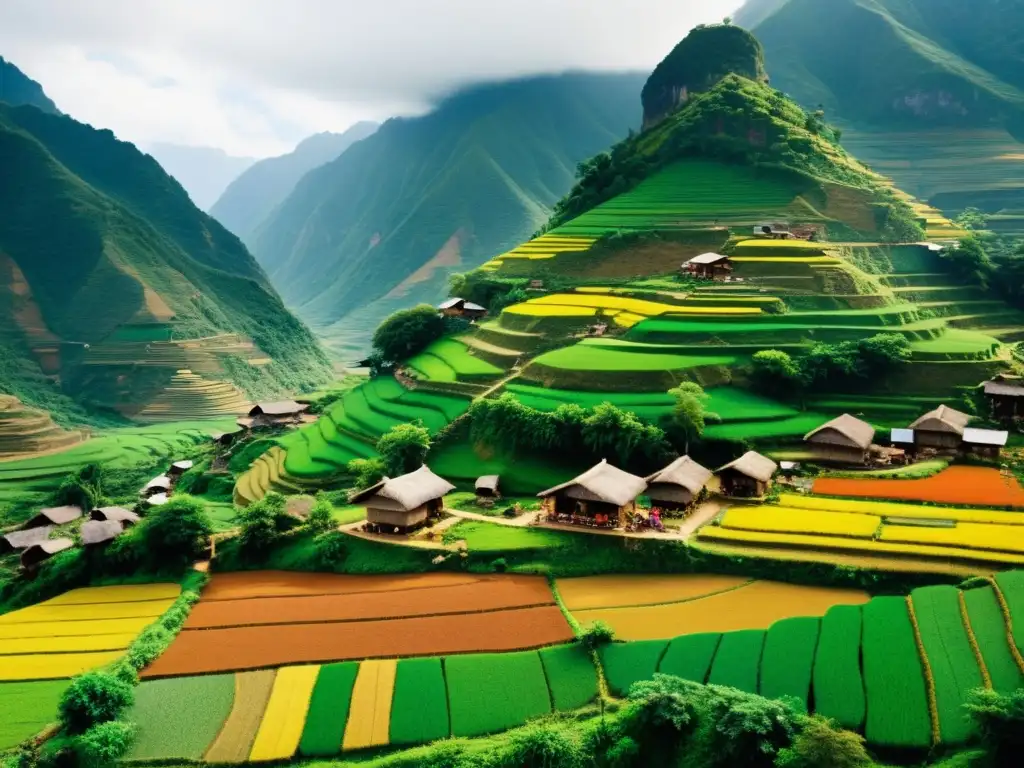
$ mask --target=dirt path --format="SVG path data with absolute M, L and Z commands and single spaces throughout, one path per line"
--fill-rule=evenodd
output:
M 521 376 L 523 372 L 531 366 L 534 361 L 530 360 L 526 364 L 511 370 L 510 375 L 494 384 L 494 385 L 476 397 L 473 401 L 487 399 L 495 392 L 499 390 L 509 382 Z
M 438 542 L 434 542 L 400 536 L 392 536 L 384 534 L 373 534 L 360 530 L 365 521 L 359 521 L 338 528 L 342 533 L 360 539 L 377 543 L 400 546 L 411 548 L 441 552 L 450 552 L 455 551 L 455 547 Z
M 725 502 L 719 499 L 709 499 L 698 506 L 691 515 L 684 520 L 682 525 L 678 529 L 678 535 L 685 540 L 690 539 L 697 530 L 716 516 L 721 510 L 727 506 Z

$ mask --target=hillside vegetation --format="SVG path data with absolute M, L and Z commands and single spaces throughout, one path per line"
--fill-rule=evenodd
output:
M 41 85 L 27 76 L 11 62 L 0 56 L 0 102 L 16 106 L 26 105 L 35 107 L 45 112 L 53 114 L 60 113 L 54 102 L 45 93 Z
M 453 95 L 425 117 L 389 120 L 373 136 L 350 147 L 339 158 L 308 173 L 253 237 L 254 252 L 285 298 L 306 321 L 349 350 L 364 351 L 373 328 L 389 311 L 424 300 L 440 300 L 448 272 L 477 266 L 491 255 L 524 239 L 546 219 L 554 202 L 570 188 L 576 164 L 620 139 L 640 121 L 636 104 L 644 77 L 631 75 L 563 75 L 476 87 Z

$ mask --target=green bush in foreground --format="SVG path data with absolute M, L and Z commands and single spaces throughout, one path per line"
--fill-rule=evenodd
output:
M 75 740 L 73 747 L 80 765 L 84 768 L 99 768 L 114 764 L 128 752 L 133 743 L 136 730 L 134 724 L 118 721 L 112 721 L 95 725 Z
M 123 680 L 107 672 L 96 671 L 86 673 L 74 679 L 62 697 L 59 706 L 59 714 L 61 722 L 67 731 L 73 734 L 82 733 L 97 724 L 113 721 L 134 702 L 134 691 L 131 685 Z

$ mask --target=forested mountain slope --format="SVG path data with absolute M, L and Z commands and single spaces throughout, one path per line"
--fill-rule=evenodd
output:
M 210 210 L 210 214 L 231 231 L 248 243 L 253 232 L 294 189 L 299 180 L 308 172 L 339 157 L 349 146 L 373 134 L 379 126 L 371 122 L 359 122 L 340 134 L 327 132 L 316 134 L 302 141 L 292 153 L 259 161 L 243 172 L 230 184 Z
M 56 114 L 60 112 L 54 103 L 45 93 L 41 85 L 27 76 L 17 66 L 0 56 L 0 102 L 15 106 L 26 105 L 33 106 L 45 112 Z
M 34 405 L 49 396 L 40 371 L 60 383 L 64 392 L 79 400 L 134 415 L 160 396 L 179 370 L 192 370 L 200 379 L 183 398 L 184 407 L 208 411 L 213 394 L 232 409 L 245 402 L 233 384 L 255 397 L 324 379 L 328 372 L 326 361 L 308 329 L 288 313 L 261 269 L 239 240 L 192 204 L 184 190 L 151 159 L 110 133 L 30 107 L 0 106 L 0 236 L 0 322 L 3 328 L 5 366 L 0 388 Z
M 442 297 L 447 273 L 477 266 L 492 255 L 523 240 L 547 218 L 550 206 L 571 187 L 577 163 L 611 145 L 640 123 L 638 99 L 645 77 L 633 74 L 569 74 L 474 87 L 454 95 L 425 117 L 389 120 L 373 136 L 352 146 L 335 161 L 309 172 L 254 236 L 254 251 L 284 297 L 306 321 L 336 337 L 347 333 L 356 348 L 365 344 L 370 331 L 389 308 L 391 298 L 406 304 Z

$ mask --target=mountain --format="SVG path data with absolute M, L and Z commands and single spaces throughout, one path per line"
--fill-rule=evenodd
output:
M 254 252 L 288 303 L 307 321 L 335 340 L 351 339 L 350 353 L 364 348 L 373 325 L 396 304 L 441 298 L 448 272 L 471 268 L 525 238 L 548 217 L 550 207 L 571 187 L 577 163 L 624 137 L 639 121 L 636 104 L 645 77 L 635 74 L 565 74 L 477 86 L 454 94 L 425 117 L 389 120 L 374 135 L 350 147 L 339 158 L 308 173 L 253 237 Z
M 194 373 L 185 386 L 174 388 L 173 404 L 150 418 L 187 418 L 237 412 L 246 398 L 272 395 L 327 379 L 330 367 L 310 332 L 287 311 L 260 267 L 236 237 L 194 206 L 183 188 L 152 159 L 108 132 L 33 108 L 0 106 L 0 210 L 0 323 L 4 348 L 0 353 L 0 386 L 32 406 L 49 397 L 43 377 L 59 382 L 64 393 L 90 405 L 113 408 L 130 417 L 144 412 L 152 402 L 166 402 L 170 383 L 183 371 Z
M 211 215 L 246 242 L 255 230 L 292 191 L 303 176 L 310 171 L 339 157 L 349 146 L 373 134 L 380 125 L 370 122 L 359 122 L 340 134 L 327 132 L 316 134 L 302 141 L 292 153 L 262 160 L 246 170 L 231 183 L 210 210 Z
M 737 11 L 733 19 L 735 25 L 748 29 L 753 29 L 771 15 L 788 2 L 788 0 L 748 0 L 744 6 Z
M 187 146 L 168 143 L 152 143 L 147 149 L 160 165 L 184 187 L 197 207 L 207 212 L 213 206 L 230 183 L 255 163 L 257 159 L 246 157 L 233 157 L 218 148 Z
M 54 103 L 45 93 L 41 85 L 27 76 L 12 63 L 0 56 L 0 102 L 15 106 L 28 105 L 52 114 L 58 114 L 59 110 Z
M 1024 180 L 1020 158 L 1024 152 L 1024 27 L 1024 4 L 999 0 L 979 0 L 967 4 L 958 0 L 787 0 L 772 14 L 761 13 L 768 6 L 752 0 L 736 17 L 754 24 L 754 32 L 763 44 L 773 84 L 810 109 L 821 108 L 845 130 L 847 146 L 909 191 L 952 211 L 975 203 L 994 211 L 1006 206 L 1024 209 Z

